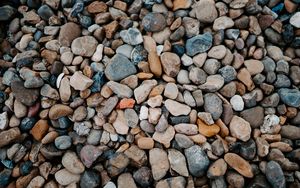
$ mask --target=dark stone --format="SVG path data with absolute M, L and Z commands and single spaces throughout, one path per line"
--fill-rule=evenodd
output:
M 13 169 L 14 167 L 14 162 L 12 160 L 4 159 L 5 160 L 1 160 L 1 162 L 5 167 L 9 169 Z
M 47 21 L 48 21 L 50 17 L 54 15 L 53 11 L 52 10 L 48 5 L 45 4 L 43 5 L 38 9 L 38 13 L 41 18 Z
M 299 46 L 300 48 L 300 37 L 295 37 L 291 45 L 294 47 L 298 48 Z
M 31 106 L 36 102 L 39 97 L 39 90 L 37 89 L 31 89 L 25 88 L 23 82 L 21 81 L 13 81 L 11 84 L 11 88 L 13 93 L 17 100 L 18 100 L 22 103 L 27 106 Z
M 8 5 L 6 5 L 1 7 L 0 8 L 0 21 L 6 21 L 11 20 L 14 16 L 16 12 L 16 9 Z
M 56 61 L 52 64 L 50 73 L 57 76 L 61 73 L 62 73 L 64 65 L 63 64 L 61 61 Z
M 266 37 L 268 40 L 269 41 L 274 44 L 276 45 L 283 46 L 286 44 L 284 43 L 281 35 L 274 30 L 270 28 L 266 28 L 268 29 L 264 30 L 264 33 Z
M 260 175 L 255 176 L 253 180 L 252 178 L 251 180 L 246 187 L 249 188 L 271 188 L 271 187 L 266 178 L 264 177 L 266 176 L 264 176 L 260 174 Z
M 2 91 L 0 91 L 0 104 L 4 103 L 6 101 L 7 97 L 6 93 Z
M 196 54 L 205 52 L 211 48 L 212 44 L 212 37 L 211 33 L 207 32 L 201 35 L 198 35 L 187 40 L 186 43 L 186 47 L 187 55 L 192 56 L 196 55 Z
M 70 15 L 73 17 L 75 17 L 84 10 L 84 5 L 83 1 L 79 0 L 77 0 L 75 4 L 73 6 L 71 10 Z
M 32 128 L 35 124 L 36 123 L 36 119 L 32 117 L 26 117 L 23 119 L 22 120 L 20 124 L 20 127 L 19 127 L 22 132 L 27 132 L 32 129 Z
M 241 156 L 245 159 L 250 160 L 254 159 L 254 158 L 256 154 L 256 144 L 254 140 L 252 139 L 251 139 L 246 142 L 241 142 L 240 149 L 239 153 L 240 153 Z
M 205 153 L 199 145 L 195 145 L 191 147 L 184 150 L 185 155 L 187 160 L 188 166 L 188 168 L 192 176 L 198 177 L 203 176 L 206 172 L 209 166 L 210 161 L 209 160 L 206 153 Z
M 280 89 L 278 93 L 279 93 L 280 98 L 283 103 L 289 106 L 296 107 L 298 108 L 300 105 L 300 91 L 298 89 L 294 89 L 282 88 L 284 89 Z
M 37 43 L 43 35 L 43 33 L 39 30 L 35 32 L 34 37 L 34 39 Z
M 282 170 L 280 166 L 277 162 L 273 161 L 271 161 L 267 163 L 266 168 L 266 175 L 267 179 L 272 186 L 272 187 L 281 188 L 285 188 L 286 186 L 285 176 L 284 175 Z
M 100 174 L 94 170 L 86 170 L 81 176 L 80 183 L 80 187 L 83 188 L 95 188 L 100 186 L 101 182 Z
M 284 125 L 286 126 L 282 126 L 280 133 L 283 138 L 287 138 L 293 140 L 295 140 L 300 139 L 300 127 L 295 126 L 291 125 Z
M 284 3 L 278 3 L 276 6 L 271 9 L 271 10 L 277 14 L 278 14 L 282 11 L 284 7 Z
M 87 28 L 92 25 L 92 21 L 91 17 L 79 14 L 78 16 L 79 20 L 79 22 L 81 25 L 82 26 L 85 28 Z
M 132 50 L 131 55 L 131 61 L 136 65 L 142 61 L 147 59 L 148 55 L 147 51 L 146 51 L 142 45 L 138 45 Z
M 172 116 L 168 119 L 170 119 L 169 123 L 173 125 L 183 123 L 189 123 L 190 121 L 190 117 L 188 116 Z
M 10 181 L 9 182 L 10 178 L 10 177 L 12 173 L 12 171 L 8 169 L 4 169 L 4 170 L 0 172 L 0 187 L 6 187 L 6 185 L 8 185 Z
M 222 114 L 223 110 L 222 103 L 222 101 L 216 94 L 212 93 L 208 93 L 204 95 L 204 107 L 205 111 L 211 113 L 212 116 L 214 120 L 215 120 L 219 119 Z
M 94 82 L 93 81 L 93 85 L 90 88 L 92 92 L 100 92 L 101 88 L 105 83 L 106 79 L 105 81 L 105 76 L 104 72 L 98 72 L 92 77 L 94 78 L 92 78 Z
M 64 8 L 68 8 L 73 7 L 73 6 L 75 2 L 75 0 L 61 0 L 61 6 Z
M 30 57 L 26 57 L 28 58 L 23 58 L 19 60 L 16 62 L 16 66 L 19 68 L 26 67 L 31 67 L 33 64 L 33 59 Z
M 185 52 L 185 47 L 181 45 L 175 44 L 172 46 L 172 52 L 176 53 L 180 58 Z
M 227 65 L 223 67 L 218 71 L 224 79 L 225 83 L 227 83 L 235 79 L 236 79 L 237 74 L 236 70 L 231 66 Z
M 56 76 L 53 74 L 52 74 L 49 79 L 49 83 L 53 88 L 57 88 L 56 87 L 57 76 Z
M 227 187 L 227 186 L 224 176 L 219 176 L 221 177 L 215 177 L 217 178 L 210 179 L 210 187 L 213 188 L 223 188 Z
M 20 173 L 23 177 L 24 176 L 30 173 L 31 170 L 33 166 L 33 163 L 29 160 L 27 161 L 26 161 L 22 163 L 21 162 L 20 169 Z
M 148 13 L 143 19 L 142 21 L 142 25 L 145 31 L 150 32 L 157 32 L 161 31 L 165 28 L 167 23 L 165 18 L 162 14 L 158 13 Z
M 153 179 L 151 170 L 147 167 L 143 167 L 139 168 L 133 175 L 133 179 L 134 177 L 135 182 L 137 182 L 141 187 L 146 188 L 152 185 Z
M 27 0 L 27 3 L 28 7 L 35 9 L 38 9 L 39 8 L 41 4 L 41 0 Z
M 275 80 L 274 86 L 277 88 L 287 88 L 291 86 L 291 82 L 290 80 L 286 75 L 282 74 L 278 74 L 277 77 L 276 82 Z
M 256 128 L 260 127 L 263 123 L 264 119 L 264 108 L 258 106 L 256 107 L 255 107 L 248 109 L 245 110 L 240 113 L 241 117 L 247 121 L 248 122 L 249 122 L 252 128 Z
M 69 129 L 67 128 L 71 127 L 72 123 L 71 119 L 70 121 L 68 117 L 62 117 L 58 119 L 59 128 L 64 129 Z
M 293 26 L 290 24 L 285 24 L 287 25 L 283 25 L 283 28 L 282 37 L 284 41 L 284 42 L 289 43 L 291 43 L 292 42 L 294 37 L 294 33 Z

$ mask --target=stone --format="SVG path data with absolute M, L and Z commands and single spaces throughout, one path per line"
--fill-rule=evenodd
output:
M 227 153 L 224 155 L 224 159 L 229 166 L 245 177 L 250 178 L 254 177 L 251 166 L 248 162 L 238 155 L 234 153 Z
M 123 98 L 130 98 L 133 94 L 133 93 L 132 89 L 128 87 L 129 86 L 122 84 L 117 83 L 119 82 L 110 81 L 108 83 L 107 81 L 107 86 L 111 89 L 113 93 L 115 93 L 118 97 Z
M 290 19 L 289 21 L 291 25 L 292 25 L 297 28 L 300 28 L 300 20 L 299 22 L 300 18 L 300 12 L 296 12 Z
M 127 77 L 136 73 L 137 72 L 135 67 L 133 63 L 129 61 L 127 57 L 123 55 L 120 54 L 116 54 L 110 61 L 106 67 L 105 70 L 105 74 L 108 79 L 114 81 L 119 81 Z
M 77 156 L 76 153 L 72 152 L 67 152 L 63 155 L 62 160 L 62 165 L 70 172 L 74 174 L 80 174 L 84 172 L 85 168 L 84 166 Z
M 129 188 L 127 187 L 133 188 L 137 188 L 137 187 L 131 174 L 129 173 L 125 173 L 121 174 L 118 178 L 117 182 L 118 186 L 118 188 Z
M 204 84 L 206 82 L 207 76 L 206 72 L 201 69 L 197 67 L 194 67 L 190 69 L 189 74 L 189 78 L 193 83 L 198 85 L 200 84 Z
M 204 112 L 198 112 L 197 117 L 201 119 L 202 121 L 208 125 L 210 125 L 214 124 L 214 121 L 210 113 Z
M 192 1 L 190 0 L 175 0 L 173 3 L 173 11 L 175 11 L 181 9 L 186 9 L 190 8 L 191 4 L 192 6 Z
M 269 144 L 264 138 L 258 137 L 256 139 L 257 153 L 259 157 L 264 157 L 268 155 L 269 153 Z
M 169 126 L 165 131 L 161 132 L 156 131 L 153 135 L 152 137 L 153 139 L 154 140 L 162 144 L 167 148 L 170 147 L 170 143 L 171 141 L 174 137 L 175 133 L 175 128 L 174 130 L 173 126 Z
M 44 136 L 45 136 L 48 131 L 49 127 L 47 120 L 39 120 L 33 127 L 31 130 L 31 133 L 35 140 L 40 141 L 41 141 Z
M 219 45 L 217 46 L 213 46 L 208 52 L 208 57 L 210 57 L 216 59 L 223 59 L 225 57 L 226 53 L 226 47 L 223 45 Z
M 226 16 L 221 16 L 214 20 L 213 27 L 214 30 L 216 31 L 230 28 L 234 26 L 234 23 L 232 19 Z
M 108 173 L 112 176 L 110 177 L 114 177 L 118 175 L 124 171 L 129 164 L 130 161 L 127 156 L 123 153 L 116 153 L 114 154 L 109 158 L 110 159 L 106 161 L 106 166 Z
M 151 90 L 157 85 L 157 81 L 155 80 L 147 80 L 143 81 L 141 85 L 134 90 L 134 96 L 137 103 L 138 104 L 139 104 L 145 101 L 147 98 Z
M 152 173 L 150 169 L 147 167 L 146 166 L 139 168 L 135 173 L 134 171 L 133 177 L 134 179 L 137 183 L 138 184 L 142 187 L 148 187 L 152 184 L 153 180 Z
M 59 99 L 59 95 L 58 91 L 50 86 L 51 85 L 45 84 L 41 89 L 40 93 L 41 95 L 42 96 L 47 97 L 51 99 L 57 100 Z
M 55 176 L 55 180 L 61 185 L 65 186 L 69 185 L 73 183 L 76 183 L 80 181 L 80 175 L 76 174 L 73 174 L 66 169 L 62 169 L 58 171 L 53 175 Z
M 215 124 L 209 125 L 205 124 L 204 122 L 199 119 L 197 121 L 199 133 L 204 136 L 207 137 L 212 137 L 216 135 L 220 132 L 220 128 L 219 126 Z
M 186 51 L 187 55 L 191 56 L 195 56 L 196 54 L 205 52 L 209 50 L 211 48 L 212 44 L 212 37 L 211 33 L 207 33 L 209 32 L 202 34 L 203 35 L 198 35 L 187 40 L 186 43 Z
M 224 82 L 227 83 L 228 83 L 234 80 L 235 79 L 236 79 L 237 74 L 236 70 L 231 66 L 227 65 L 223 67 L 218 70 L 218 71 L 224 79 Z
M 244 108 L 244 103 L 243 98 L 239 95 L 234 95 L 230 100 L 230 102 L 232 106 L 232 108 L 236 111 L 242 111 Z
M 214 59 L 207 59 L 204 64 L 203 69 L 204 71 L 210 75 L 212 75 L 216 74 L 221 66 L 221 64 L 218 60 Z M 212 50 L 214 48 L 213 46 Z
M 0 114 L 0 130 L 4 130 L 8 127 L 9 121 L 7 112 L 4 112 Z
M 208 178 L 214 178 L 222 176 L 224 176 L 227 170 L 227 164 L 224 159 L 221 159 L 223 158 L 217 160 L 209 166 L 207 173 Z
M 264 133 L 269 133 L 273 134 L 272 133 L 274 126 L 278 125 L 280 121 L 279 117 L 276 115 L 268 115 L 264 117 L 264 121 L 262 125 L 260 127 L 261 132 Z
M 300 134 L 300 128 L 296 126 L 290 125 L 285 125 L 281 127 L 280 135 L 285 138 L 292 139 L 292 140 L 296 140 L 300 138 L 299 132 Z
M 37 12 L 41 18 L 45 20 L 49 20 L 49 18 L 53 15 L 54 15 L 53 11 L 52 10 L 48 5 L 45 4 L 40 7 L 39 8 Z
M 83 164 L 88 168 L 90 168 L 92 165 L 103 152 L 101 149 L 95 146 L 91 145 L 86 145 L 81 149 L 80 154 L 80 158 Z M 83 169 L 84 171 L 84 167 L 81 166 L 81 164 L 77 164 L 77 166 L 76 167 L 74 166 L 71 168 L 75 169 L 73 168 L 77 168 L 76 171 L 81 171 Z M 69 167 L 70 169 L 71 167 L 71 166 Z M 73 165 L 75 164 L 71 164 Z
M 164 90 L 164 96 L 170 99 L 174 99 L 173 100 L 177 98 L 178 92 L 178 88 L 176 84 L 174 83 L 167 83 Z
M 190 13 L 191 15 L 195 15 L 196 18 L 202 23 L 210 23 L 214 22 L 214 20 L 218 17 L 218 13 L 216 8 L 215 6 L 215 2 L 211 0 L 202 0 L 198 2 L 194 5 L 194 6 L 191 12 Z
M 241 140 L 245 142 L 249 140 L 251 136 L 251 128 L 250 123 L 246 121 L 242 118 L 235 115 L 234 115 L 231 121 L 229 126 L 230 132 L 232 136 Z
M 255 87 L 250 74 L 248 70 L 246 68 L 242 68 L 242 70 L 241 68 L 237 75 L 238 80 L 239 80 L 244 84 L 245 84 L 248 90 L 250 91 L 254 89 L 254 87 Z
M 252 128 L 256 128 L 260 127 L 263 123 L 264 119 L 264 109 L 262 107 L 258 106 L 253 108 L 247 109 L 245 110 L 240 113 L 241 117 L 248 122 L 249 122 Z
M 286 180 L 284 175 L 282 169 L 278 163 L 274 161 L 269 161 L 266 166 L 266 175 L 267 179 L 272 186 L 273 187 L 283 188 L 286 187 Z
M 22 81 L 15 81 L 11 83 L 11 87 L 13 94 L 17 100 L 21 102 L 22 103 L 27 106 L 31 106 L 34 105 L 34 104 L 39 97 L 39 90 L 37 89 L 29 89 L 25 88 Z
M 190 113 L 191 109 L 189 106 L 185 105 L 173 100 L 169 99 L 168 98 L 165 102 L 165 105 L 167 109 L 172 115 L 177 116 L 184 115 L 188 115 Z
M 84 172 L 80 178 L 80 187 L 83 188 L 94 188 L 99 187 L 101 182 L 101 178 L 97 171 L 93 170 L 88 170 L 84 171 Z
M 150 162 L 153 178 L 155 181 L 162 179 L 167 173 L 170 167 L 167 152 L 162 149 L 156 148 L 154 148 L 149 151 L 149 164 Z
M 201 89 L 207 92 L 215 92 L 222 88 L 224 84 L 224 79 L 221 75 L 217 74 L 216 75 L 212 75 L 208 76 L 205 83 L 199 86 L 199 89 Z
M 148 159 L 146 153 L 144 150 L 142 150 L 135 145 L 131 145 L 124 153 L 130 160 L 131 165 L 136 167 L 140 167 L 145 165 L 146 163 L 147 165 L 147 161 Z
M 198 128 L 195 124 L 181 123 L 174 126 L 174 127 L 177 133 L 185 134 L 186 135 L 194 135 L 198 133 Z
M 113 123 L 113 126 L 118 134 L 125 135 L 128 133 L 129 128 L 126 121 L 124 113 L 125 112 L 121 110 L 117 110 L 117 115 L 116 119 Z
M 156 77 L 160 77 L 162 73 L 162 67 L 160 59 L 156 52 L 157 51 L 150 51 L 148 55 L 148 57 L 149 67 L 151 71 Z
M 98 43 L 96 39 L 94 37 L 90 36 L 82 36 L 84 37 L 79 37 L 73 40 L 72 44 L 71 45 L 72 52 L 76 55 L 78 55 L 86 57 L 91 57 L 94 53 L 97 47 Z
M 0 147 L 2 147 L 12 143 L 15 141 L 21 136 L 21 132 L 20 132 L 19 128 L 13 128 L 0 132 Z
M 65 150 L 71 147 L 72 143 L 72 140 L 70 136 L 60 136 L 56 138 L 55 139 L 55 145 L 58 149 L 62 150 Z
M 188 169 L 187 168 L 185 156 L 180 152 L 177 150 L 173 149 L 169 149 L 168 152 L 168 158 L 170 163 L 170 167 L 179 174 L 186 177 L 189 175 Z
M 245 60 L 244 63 L 245 66 L 251 75 L 255 75 L 262 72 L 264 70 L 264 66 L 262 62 L 258 60 Z
M 61 104 L 56 104 L 52 106 L 49 111 L 49 115 L 48 115 L 50 119 L 55 120 L 65 116 L 71 115 L 73 113 L 73 109 L 72 109 L 68 106 Z
M 81 31 L 80 26 L 72 22 L 68 22 L 61 27 L 58 38 L 59 43 L 63 46 L 70 46 L 73 40 L 77 38 L 81 35 Z
M 12 19 L 16 12 L 16 9 L 9 5 L 5 5 L 5 6 L 0 7 L 0 21 L 7 21 Z
M 180 176 L 176 177 L 173 177 L 165 179 L 160 181 L 156 184 L 155 188 L 184 188 L 186 184 L 186 181 L 184 177 Z
M 196 177 L 198 177 L 203 176 L 206 172 L 209 166 L 209 162 L 210 162 L 206 154 L 199 145 L 195 145 L 191 147 L 184 150 L 185 156 L 187 160 L 188 166 L 188 167 L 190 174 Z
M 293 89 L 284 88 L 280 89 L 278 93 L 282 102 L 287 105 L 290 106 L 295 107 L 299 107 L 300 105 L 300 91 L 297 89 Z
M 125 109 L 125 113 L 124 113 L 126 121 L 127 121 L 127 125 L 132 128 L 135 128 L 138 124 L 139 121 L 137 113 L 132 109 Z
M 213 119 L 215 120 L 219 119 L 223 111 L 222 102 L 221 100 L 216 94 L 212 93 L 208 93 L 204 95 L 204 110 L 212 115 Z
M 167 52 L 163 52 L 161 56 L 161 62 L 163 70 L 168 76 L 173 77 L 177 76 L 180 70 L 180 64 L 181 66 L 180 58 L 175 53 Z
M 37 176 L 33 178 L 28 185 L 28 187 L 43 187 L 44 183 L 45 183 L 45 179 L 41 176 Z
M 157 32 L 161 31 L 165 28 L 167 23 L 165 18 L 162 14 L 158 13 L 147 13 L 142 20 L 142 25 L 145 31 L 150 32 Z
M 88 12 L 93 14 L 97 13 L 101 13 L 106 12 L 108 7 L 107 6 L 104 2 L 100 2 L 96 1 L 94 2 L 93 2 L 87 6 L 87 10 Z
M 123 41 L 128 44 L 133 45 L 137 45 L 142 43 L 143 42 L 143 38 L 140 32 L 137 28 L 130 28 L 127 30 L 122 30 L 120 33 L 120 35 Z
M 175 135 L 175 140 L 177 144 L 180 148 L 188 148 L 194 145 L 194 143 L 187 135 L 178 133 L 178 134 Z
M 139 138 L 137 142 L 138 147 L 144 150 L 148 149 L 152 149 L 154 146 L 154 140 L 151 138 L 145 137 L 141 137 L 143 138 Z

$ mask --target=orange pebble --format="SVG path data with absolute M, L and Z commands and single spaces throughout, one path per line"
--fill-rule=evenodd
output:
M 121 100 L 117 106 L 117 109 L 120 109 L 133 108 L 135 103 L 135 100 L 131 98 L 130 99 L 126 98 L 125 98 Z

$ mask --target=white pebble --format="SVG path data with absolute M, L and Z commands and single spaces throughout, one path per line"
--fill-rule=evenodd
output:
M 242 111 L 244 108 L 244 102 L 241 96 L 237 95 L 234 95 L 230 100 L 230 102 L 232 106 L 232 108 L 236 111 Z
M 144 120 L 148 119 L 148 111 L 149 111 L 147 107 L 146 106 L 142 106 L 140 110 L 139 120 L 140 118 L 140 120 Z

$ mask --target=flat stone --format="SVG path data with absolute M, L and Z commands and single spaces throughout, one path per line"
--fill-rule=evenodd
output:
M 217 75 L 212 75 L 208 76 L 205 83 L 199 86 L 199 89 L 201 89 L 207 92 L 215 92 L 222 88 L 224 84 L 224 79 L 221 75 L 215 74 Z
M 118 187 L 119 188 L 137 188 L 137 187 L 131 174 L 129 173 L 124 173 L 120 175 L 119 176 L 117 181 Z
M 168 152 L 168 158 L 170 163 L 170 167 L 179 174 L 186 177 L 190 174 L 189 173 L 187 167 L 185 156 L 179 151 L 174 149 L 169 149 Z
M 250 178 L 254 177 L 251 166 L 248 162 L 238 155 L 234 153 L 227 153 L 224 155 L 224 159 L 229 166 L 245 177 Z
M 87 57 L 91 57 L 94 53 L 98 44 L 97 40 L 94 37 L 90 36 L 85 36 L 83 37 L 79 37 L 73 40 L 72 44 L 71 45 L 72 52 L 76 55 L 84 56 Z
M 120 110 L 117 110 L 117 117 L 113 124 L 114 127 L 117 133 L 122 135 L 126 135 L 128 133 L 129 129 L 129 128 L 126 121 L 124 111 Z
M 176 132 L 187 135 L 194 135 L 198 133 L 198 128 L 195 124 L 181 123 L 180 124 L 174 125 L 174 129 L 175 127 Z
M 152 138 L 156 141 L 162 144 L 167 148 L 170 147 L 170 143 L 171 141 L 174 137 L 175 133 L 175 128 L 174 130 L 173 126 L 169 126 L 164 132 L 159 132 L 157 131 L 154 133 Z
M 162 149 L 156 148 L 149 150 L 149 162 L 151 166 L 152 171 L 153 179 L 157 181 L 158 180 L 162 179 L 167 173 L 170 167 L 170 164 L 168 158 L 167 152 Z
M 178 94 L 178 88 L 176 84 L 174 83 L 167 83 L 165 87 L 164 94 L 164 96 L 170 99 L 176 99 Z
M 0 114 L 0 130 L 4 130 L 5 129 L 8 127 L 9 121 L 7 112 L 4 112 Z
M 208 93 L 204 95 L 204 107 L 205 111 L 211 114 L 214 120 L 215 120 L 219 119 L 223 111 L 222 102 L 221 100 L 216 94 L 212 93 Z
M 221 158 L 221 159 L 216 160 L 215 162 L 211 164 L 208 170 L 207 175 L 210 178 L 214 178 L 219 177 L 225 175 L 225 174 L 227 170 L 227 164 L 224 160 L 224 159 Z
M 21 132 L 20 132 L 19 128 L 13 128 L 0 132 L 0 147 L 2 147 L 14 142 L 15 141 L 21 136 Z
M 260 127 L 263 123 L 264 119 L 264 109 L 262 107 L 258 106 L 253 108 L 247 109 L 245 110 L 240 113 L 241 117 L 247 121 L 248 122 L 249 122 L 252 128 L 256 128 Z
M 105 74 L 108 79 L 114 81 L 119 81 L 127 77 L 136 73 L 137 71 L 133 63 L 129 61 L 127 57 L 121 54 L 116 54 L 110 61 L 106 67 L 105 70 Z
M 49 118 L 55 120 L 61 117 L 67 116 L 72 114 L 73 113 L 73 109 L 68 106 L 61 104 L 56 104 L 52 106 L 49 111 Z
M 242 111 L 244 108 L 244 103 L 243 98 L 239 95 L 234 95 L 230 100 L 230 102 L 232 106 L 232 108 L 236 111 Z
M 290 19 L 289 21 L 291 25 L 292 25 L 297 28 L 300 28 L 300 20 L 299 22 L 300 18 L 300 12 L 296 12 Z
M 212 44 L 212 37 L 211 33 L 207 33 L 209 32 L 202 34 L 203 35 L 198 35 L 187 40 L 186 43 L 186 51 L 187 55 L 191 56 L 195 56 L 196 54 L 205 52 L 211 48 Z
M 234 115 L 231 121 L 229 126 L 230 132 L 232 136 L 241 140 L 245 142 L 249 140 L 251 136 L 251 128 L 250 123 L 246 121 L 242 118 L 235 115 Z
M 285 125 L 281 127 L 281 129 L 280 133 L 282 137 L 294 140 L 300 139 L 300 128 L 296 126 L 290 125 Z
M 182 104 L 176 101 L 169 99 L 168 98 L 165 102 L 165 105 L 167 109 L 172 115 L 177 116 L 184 115 L 188 115 L 190 113 L 191 109 L 190 107 L 184 104 Z
M 234 23 L 232 19 L 226 16 L 220 16 L 222 17 L 218 17 L 217 20 L 216 18 L 213 24 L 213 29 L 216 31 L 220 30 L 224 30 L 230 28 L 234 26 Z
M 81 91 L 85 90 L 93 84 L 93 80 L 82 74 L 82 73 L 78 71 L 74 73 L 70 79 L 70 86 L 72 86 L 75 90 L 79 90 Z
M 47 122 L 47 120 L 39 120 L 33 127 L 31 130 L 31 133 L 35 140 L 41 141 L 42 139 L 46 134 L 48 132 L 49 126 Z
M 130 97 L 134 94 L 133 93 L 132 89 L 127 86 L 128 85 L 121 84 L 117 82 L 111 81 L 110 80 L 107 84 L 107 85 L 113 92 L 114 93 L 120 98 L 132 98 Z

